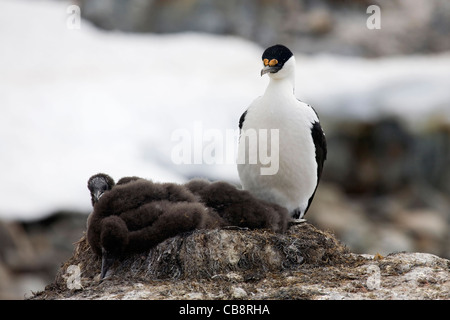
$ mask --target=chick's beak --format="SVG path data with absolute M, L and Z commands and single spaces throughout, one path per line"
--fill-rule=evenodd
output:
M 93 194 L 95 201 L 96 202 L 98 202 L 102 195 L 103 195 L 103 191 L 101 190 L 96 190 Z

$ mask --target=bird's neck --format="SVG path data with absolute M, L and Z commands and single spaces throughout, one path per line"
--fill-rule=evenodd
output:
M 271 78 L 269 83 L 265 92 L 265 95 L 292 95 L 294 94 L 295 86 L 295 78 L 296 77 L 292 76 L 290 77 L 286 77 L 281 79 Z

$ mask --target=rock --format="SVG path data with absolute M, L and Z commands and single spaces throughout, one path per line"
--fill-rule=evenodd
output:
M 332 31 L 333 26 L 332 15 L 330 11 L 325 9 L 312 9 L 307 17 L 307 19 L 309 32 L 314 35 L 323 35 L 328 33 Z
M 440 202 L 435 195 L 417 190 L 411 187 L 407 190 L 389 195 L 363 199 L 356 196 L 351 197 L 346 194 L 336 185 L 324 181 L 320 184 L 314 201 L 307 216 L 308 220 L 319 228 L 330 230 L 354 253 L 367 253 L 374 254 L 378 252 L 384 255 L 397 251 L 420 252 L 428 252 L 446 258 L 450 258 L 448 246 L 450 231 L 450 226 L 448 222 L 448 205 L 435 205 Z M 413 203 L 424 197 L 434 201 L 434 208 L 429 206 L 418 206 Z
M 423 0 L 416 0 L 413 6 L 398 0 L 393 0 L 387 3 L 378 3 L 381 13 L 381 29 L 371 30 L 367 27 L 367 20 L 371 15 L 365 11 L 373 3 L 368 1 L 349 2 L 322 1 L 318 3 L 304 0 L 290 1 L 267 1 L 249 0 L 244 2 L 238 1 L 221 1 L 195 0 L 187 1 L 143 0 L 124 1 L 120 0 L 94 1 L 79 0 L 82 17 L 105 29 L 138 32 L 167 33 L 193 31 L 220 34 L 230 34 L 246 38 L 265 46 L 281 41 L 298 52 L 308 53 L 326 53 L 373 56 L 411 54 L 448 51 L 450 47 L 448 37 L 450 5 L 444 0 L 431 1 Z
M 22 299 L 44 289 L 46 285 L 54 279 L 62 261 L 66 260 L 71 256 L 73 249 L 72 243 L 78 239 L 85 227 L 85 215 L 78 213 L 58 212 L 41 220 L 24 222 L 16 221 L 0 221 L 0 299 Z
M 248 294 L 247 293 L 243 288 L 239 287 L 232 287 L 231 290 L 231 297 L 234 299 L 243 299 L 247 298 Z
M 31 291 L 38 291 L 43 289 L 46 283 L 52 279 L 48 278 L 44 280 L 38 273 L 46 273 L 48 265 L 42 260 L 34 249 L 33 245 L 21 224 L 16 222 L 8 222 L 0 221 L 0 299 L 22 299 L 26 296 L 31 294 Z
M 36 293 L 31 299 L 219 299 L 428 299 L 450 299 L 450 261 L 431 254 L 421 253 L 394 253 L 384 257 L 380 255 L 360 255 L 351 253 L 330 233 L 321 231 L 307 222 L 290 228 L 286 234 L 277 234 L 263 230 L 199 230 L 171 238 L 161 243 L 147 253 L 131 256 L 117 263 L 110 277 L 100 282 L 96 278 L 100 270 L 100 260 L 91 250 L 85 238 L 80 239 L 71 258 L 61 267 L 53 283 L 47 286 L 44 291 Z M 75 265 L 80 268 L 81 290 L 70 290 L 67 285 L 69 267 Z
M 324 171 L 324 175 L 306 219 L 321 228 L 329 229 L 354 252 L 359 253 L 386 254 L 397 251 L 429 252 L 450 259 L 449 242 L 450 238 L 449 209 L 450 205 L 449 188 L 450 131 L 448 125 L 430 122 L 428 127 L 413 129 L 397 118 L 383 118 L 383 119 L 352 123 L 341 122 L 334 127 L 327 124 L 328 157 Z

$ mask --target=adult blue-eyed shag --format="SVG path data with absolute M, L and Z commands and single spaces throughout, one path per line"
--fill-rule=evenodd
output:
M 243 188 L 250 191 L 257 197 L 287 208 L 294 219 L 302 219 L 309 208 L 315 194 L 322 172 L 324 162 L 327 154 L 326 139 L 321 127 L 317 113 L 311 106 L 297 99 L 294 94 L 295 80 L 295 58 L 290 50 L 282 45 L 275 45 L 266 49 L 262 56 L 263 68 L 260 75 L 268 74 L 270 81 L 264 94 L 256 99 L 241 116 L 239 122 L 240 134 L 238 156 L 238 172 Z M 272 161 L 278 160 L 276 174 L 263 174 L 261 169 L 267 167 L 267 163 L 258 158 L 261 154 L 261 144 L 266 142 L 268 153 L 272 152 Z M 266 138 L 262 140 L 259 134 L 264 129 L 267 136 L 274 128 L 278 133 L 278 140 Z M 251 147 L 250 136 L 246 133 L 254 131 L 258 139 L 257 147 Z M 258 161 L 250 161 L 252 157 Z

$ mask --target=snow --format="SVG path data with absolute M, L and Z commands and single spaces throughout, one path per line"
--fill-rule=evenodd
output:
M 450 90 L 450 53 L 437 55 L 398 57 L 394 57 L 379 59 L 370 59 L 328 56 L 318 56 L 311 58 L 297 59 L 301 71 L 305 76 L 297 79 L 297 86 L 301 89 L 303 98 L 310 103 L 317 106 L 321 114 L 343 119 L 348 118 L 367 120 L 387 116 L 395 116 L 402 119 L 412 128 L 416 127 L 431 117 L 437 115 L 447 122 L 450 120 Z M 323 94 L 326 87 L 326 95 Z
M 192 141 L 200 139 L 200 152 L 204 151 L 212 132 L 224 137 L 236 130 L 240 115 L 253 100 L 264 92 L 268 79 L 260 77 L 262 48 L 251 42 L 235 37 L 188 33 L 166 35 L 128 34 L 98 30 L 85 21 L 81 21 L 81 29 L 68 29 L 67 24 L 69 2 L 2 0 L 0 4 L 0 131 L 0 219 L 35 219 L 59 209 L 90 211 L 90 200 L 86 182 L 93 173 L 106 172 L 117 180 L 122 176 L 134 175 L 167 182 L 183 182 L 195 175 L 238 182 L 237 170 L 232 160 L 237 135 L 223 143 L 228 162 L 177 165 L 170 155 L 178 142 L 171 137 L 178 129 L 190 133 Z M 322 117 L 368 119 L 388 114 L 397 115 L 414 124 L 434 114 L 450 120 L 450 54 L 437 56 L 402 57 L 373 60 L 318 55 L 314 56 L 296 55 L 298 67 L 296 93 L 300 99 L 312 104 Z M 196 129 L 200 126 L 203 130 L 196 137 Z

